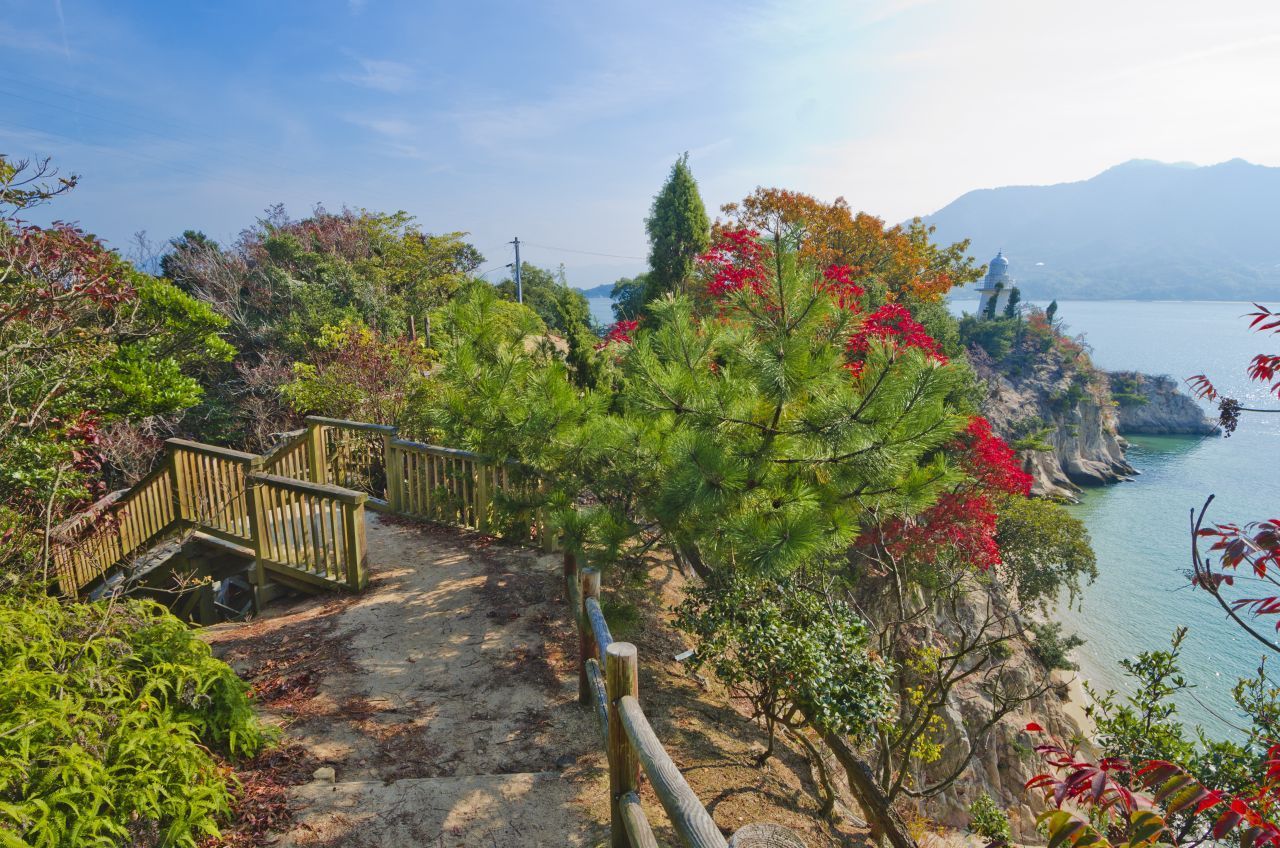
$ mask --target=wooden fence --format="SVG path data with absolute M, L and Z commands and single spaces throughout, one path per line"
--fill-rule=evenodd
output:
M 640 772 L 646 775 L 682 844 L 690 848 L 727 848 L 728 843 L 658 739 L 639 702 L 638 653 L 635 644 L 613 641 L 599 601 L 601 582 L 597 569 L 578 569 L 575 555 L 567 551 L 564 556 L 565 589 L 575 615 L 579 640 L 579 701 L 593 708 L 608 763 L 611 809 L 610 848 L 657 848 L 658 844 L 639 800 Z

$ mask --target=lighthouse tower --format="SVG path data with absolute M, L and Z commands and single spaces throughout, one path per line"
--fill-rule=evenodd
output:
M 1001 251 L 990 261 L 988 272 L 982 283 L 982 287 L 977 290 L 980 296 L 979 317 L 986 316 L 991 308 L 991 300 L 995 301 L 994 310 L 990 313 L 999 316 L 1007 303 L 1015 282 L 1008 274 L 1009 263 Z

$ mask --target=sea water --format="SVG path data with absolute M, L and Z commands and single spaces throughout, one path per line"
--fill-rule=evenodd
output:
M 1237 433 L 1230 437 L 1129 437 L 1128 461 L 1142 473 L 1132 482 L 1087 489 L 1073 512 L 1087 525 L 1098 560 L 1099 578 L 1084 591 L 1078 609 L 1059 613 L 1065 627 L 1088 641 L 1075 655 L 1083 676 L 1097 688 L 1132 689 L 1118 662 L 1141 651 L 1166 648 L 1176 627 L 1188 627 L 1181 655 L 1182 669 L 1194 688 L 1177 699 L 1180 717 L 1189 725 L 1201 724 L 1213 735 L 1234 735 L 1230 727 L 1240 725 L 1230 693 L 1236 680 L 1255 671 L 1266 649 L 1232 622 L 1206 592 L 1190 589 L 1191 549 L 1189 514 L 1213 494 L 1208 522 L 1239 522 L 1280 516 L 1275 479 L 1277 451 L 1280 446 L 1280 416 L 1244 414 Z M 1251 332 L 1244 315 L 1254 308 L 1247 302 L 1207 302 L 1062 301 L 1057 312 L 1072 334 L 1083 333 L 1098 368 L 1171 375 L 1179 381 L 1204 372 L 1224 392 L 1248 406 L 1280 407 L 1280 400 L 1267 401 L 1265 386 L 1248 381 L 1245 369 L 1255 352 L 1280 352 L 1280 338 Z M 1259 630 L 1274 635 L 1274 621 L 1262 620 Z M 1255 584 L 1247 593 L 1274 594 Z M 973 312 L 977 304 L 960 304 L 956 308 Z

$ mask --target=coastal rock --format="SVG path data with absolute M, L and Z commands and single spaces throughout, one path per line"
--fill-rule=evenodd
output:
M 1024 468 L 1033 478 L 1033 495 L 1074 500 L 1083 485 L 1097 485 L 1129 479 L 1136 471 L 1125 461 L 1123 441 L 1119 438 L 1115 407 L 1111 402 L 1106 379 L 1098 372 L 1095 377 L 1065 367 L 1059 357 L 1044 355 L 1030 367 L 1016 374 L 1002 372 L 980 347 L 969 350 L 970 362 L 988 389 L 981 408 L 994 430 L 1011 444 L 1020 447 Z
M 1115 371 L 1107 374 L 1111 394 L 1116 404 L 1117 431 L 1121 434 L 1170 435 L 1218 435 L 1221 429 L 1205 413 L 1201 406 L 1192 398 L 1180 391 L 1178 383 L 1171 377 L 1163 375 L 1156 376 L 1130 371 Z

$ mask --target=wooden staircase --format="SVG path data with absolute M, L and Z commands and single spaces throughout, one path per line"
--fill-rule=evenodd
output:
M 155 546 L 178 533 L 192 530 L 245 549 L 253 558 L 252 581 L 259 593 L 272 581 L 309 592 L 342 588 L 358 591 L 367 584 L 364 508 L 433 520 L 487 532 L 493 527 L 495 497 L 524 498 L 541 488 L 538 476 L 514 463 L 502 463 L 474 453 L 401 440 L 393 427 L 312 416 L 268 454 L 260 455 L 178 439 L 167 440 L 165 458 L 157 468 L 129 490 L 113 494 L 50 533 L 52 559 L 58 592 L 72 598 L 99 588 L 105 580 L 124 575 Z M 526 535 L 547 539 L 540 509 L 532 513 Z

